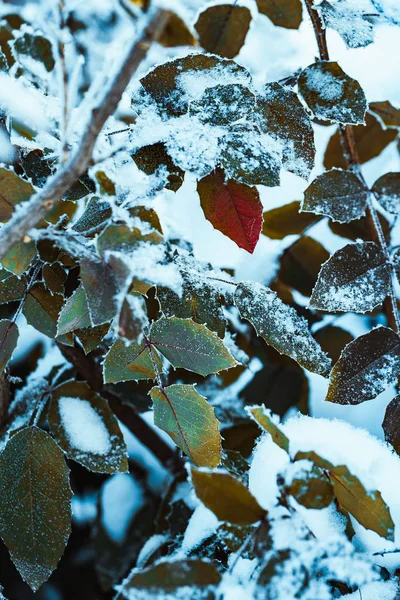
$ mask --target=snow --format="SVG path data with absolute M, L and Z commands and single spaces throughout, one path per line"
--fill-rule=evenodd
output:
M 111 448 L 111 441 L 107 429 L 100 416 L 87 400 L 83 400 L 75 397 L 61 397 L 59 400 L 59 408 L 62 424 L 71 446 L 75 449 L 85 453 L 91 453 L 99 455 L 107 455 Z
M 117 543 L 122 543 L 125 537 L 126 532 L 130 522 L 139 509 L 143 506 L 144 500 L 142 489 L 130 474 L 120 473 L 108 479 L 103 486 L 101 492 L 101 520 L 104 527 L 110 538 Z

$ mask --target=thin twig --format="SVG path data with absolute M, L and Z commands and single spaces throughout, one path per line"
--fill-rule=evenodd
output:
M 159 10 L 153 17 L 141 38 L 131 47 L 115 77 L 108 86 L 98 106 L 92 109 L 90 118 L 84 130 L 79 144 L 66 164 L 52 177 L 48 179 L 45 186 L 28 201 L 18 206 L 12 217 L 0 230 L 0 261 L 12 246 L 23 238 L 26 233 L 36 225 L 57 201 L 64 196 L 67 191 L 80 175 L 86 171 L 92 159 L 92 155 L 97 138 L 109 116 L 115 112 L 124 91 L 136 70 L 147 54 L 154 40 L 158 39 L 164 30 L 170 13 L 164 10 Z
M 64 15 L 64 0 L 59 0 L 59 11 L 60 27 L 58 43 L 58 47 L 59 63 L 61 71 L 62 85 L 62 106 L 63 110 L 62 129 L 62 138 L 61 161 L 62 164 L 66 163 L 68 159 L 68 153 L 69 151 L 67 139 L 68 121 L 69 110 L 68 103 L 68 74 L 66 65 L 65 48 L 64 38 L 66 27 Z
M 345 125 L 341 124 L 339 128 L 345 157 L 348 167 L 353 170 L 364 184 L 365 188 L 369 189 L 362 172 L 355 142 L 353 126 L 349 125 Z M 383 253 L 388 264 L 391 265 L 389 249 L 385 238 L 379 218 L 371 199 L 369 199 L 367 209 L 367 216 L 371 237 L 379 246 Z M 329 60 L 329 53 L 327 45 L 324 25 L 318 12 L 312 7 L 312 0 L 306 0 L 306 7 L 312 23 L 318 47 L 321 60 Z M 392 277 L 390 284 L 390 291 L 388 296 L 383 303 L 389 327 L 398 333 L 400 332 L 400 325 L 396 298 L 393 283 L 393 267 L 391 266 Z

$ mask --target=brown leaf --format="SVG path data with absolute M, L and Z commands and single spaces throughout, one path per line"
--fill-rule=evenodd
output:
M 257 423 L 260 427 L 262 429 L 270 434 L 275 444 L 288 453 L 289 451 L 289 439 L 276 423 L 270 410 L 266 409 L 265 406 L 257 407 L 259 406 L 252 406 L 247 409 L 249 414 Z
M 395 107 L 388 101 L 383 101 L 379 102 L 373 102 L 369 104 L 369 110 L 371 111 L 381 119 L 386 127 L 393 127 L 400 128 L 400 109 Z
M 321 347 L 332 360 L 333 364 L 336 363 L 339 358 L 341 353 L 346 345 L 353 341 L 353 336 L 347 331 L 339 327 L 328 325 L 319 329 L 314 333 L 314 337 Z
M 400 172 L 391 172 L 383 175 L 373 184 L 372 190 L 376 198 L 384 210 L 393 214 L 400 214 Z
M 196 45 L 196 40 L 186 23 L 175 13 L 172 11 L 166 25 L 161 35 L 157 41 L 163 46 L 169 48 L 169 47 L 186 46 L 192 46 Z
M 271 239 L 282 239 L 288 235 L 300 234 L 311 225 L 319 221 L 321 217 L 310 213 L 300 212 L 300 201 L 294 201 L 289 204 L 264 212 L 262 233 Z
M 208 52 L 228 58 L 234 58 L 239 52 L 244 43 L 251 21 L 251 14 L 248 8 L 234 4 L 212 5 L 201 13 L 194 27 L 198 33 L 201 46 Z
M 388 404 L 383 421 L 382 426 L 384 433 L 385 440 L 392 445 L 395 451 L 400 455 L 400 395 L 398 395 Z
M 323 263 L 329 259 L 329 254 L 321 244 L 312 238 L 304 236 L 298 239 L 294 244 L 288 247 L 280 258 L 280 268 L 278 278 L 285 284 L 299 291 L 306 296 L 310 296 Z
M 291 29 L 298 29 L 302 20 L 302 5 L 301 0 L 256 0 L 259 12 L 267 16 L 271 20 L 274 25 Z

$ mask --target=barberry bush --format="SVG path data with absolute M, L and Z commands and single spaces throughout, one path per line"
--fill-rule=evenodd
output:
M 389 62 L 399 49 L 400 6 L 393 0 L 85 0 L 5 0 L 0 8 L 0 524 L 0 598 L 24 599 L 125 600 L 328 600 L 341 597 L 380 600 L 400 599 L 400 458 L 400 325 L 398 309 L 400 182 L 398 144 L 400 109 L 395 106 L 396 87 L 388 99 L 372 80 L 367 95 L 355 77 L 334 55 L 362 57 L 380 42 Z M 303 38 L 314 43 L 310 60 L 293 61 Z M 373 434 L 350 423 L 366 424 Z

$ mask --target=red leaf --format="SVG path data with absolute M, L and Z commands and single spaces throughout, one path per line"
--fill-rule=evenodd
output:
M 263 209 L 257 189 L 231 179 L 226 181 L 224 172 L 218 168 L 215 172 L 198 181 L 197 188 L 200 198 L 201 206 L 204 212 L 206 219 L 210 221 L 214 228 L 218 230 L 235 242 L 240 247 L 251 253 L 253 253 L 261 233 L 263 218 Z

